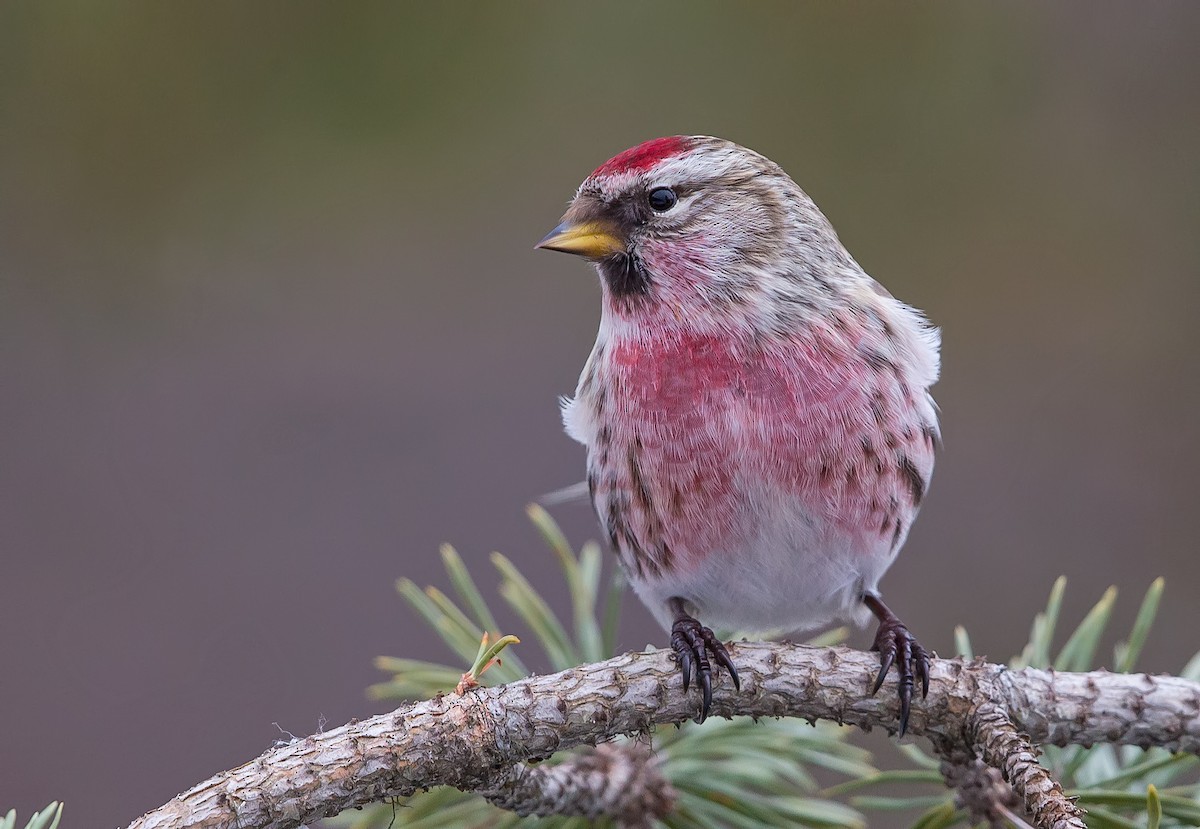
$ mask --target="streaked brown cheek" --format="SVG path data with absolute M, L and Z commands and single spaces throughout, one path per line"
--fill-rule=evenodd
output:
M 725 191 L 703 200 L 696 207 L 695 213 L 677 230 L 676 236 L 690 241 L 701 251 L 708 250 L 707 259 L 731 272 L 748 267 L 764 270 L 779 270 L 779 258 L 789 247 L 785 234 L 786 216 L 784 205 L 771 189 L 760 186 L 742 185 L 741 189 Z
M 764 267 L 778 264 L 777 260 L 788 247 L 786 236 L 787 219 L 785 209 L 777 194 L 764 188 L 756 188 L 749 196 L 738 212 L 741 225 L 744 229 L 742 244 L 744 254 L 753 264 Z

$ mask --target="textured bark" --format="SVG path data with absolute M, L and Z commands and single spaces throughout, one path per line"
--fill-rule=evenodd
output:
M 676 665 L 667 651 L 630 654 L 548 676 L 533 676 L 505 686 L 440 697 L 280 746 L 240 767 L 218 774 L 130 824 L 130 829 L 222 827 L 286 829 L 354 807 L 444 784 L 470 791 L 497 790 L 513 780 L 513 764 L 549 757 L 556 752 L 691 719 L 696 714 L 697 692 L 683 695 Z M 1175 677 L 1008 669 L 989 663 L 934 660 L 928 699 L 914 703 L 909 731 L 930 738 L 940 750 L 954 746 L 1000 770 L 1042 828 L 1082 824 L 1044 822 L 1051 807 L 1065 814 L 1048 776 L 1036 762 L 1032 743 L 1083 744 L 1109 742 L 1200 753 L 1200 684 Z M 896 684 L 891 678 L 875 698 L 866 694 L 878 665 L 875 655 L 843 648 L 818 648 L 774 643 L 739 643 L 729 648 L 743 681 L 738 694 L 724 677 L 715 690 L 712 713 L 718 716 L 797 717 L 896 730 Z
M 1023 822 L 1014 821 L 1012 809 L 1020 809 L 1023 803 L 999 769 L 987 765 L 974 753 L 974 749 L 963 744 L 953 746 L 935 743 L 935 748 L 942 756 L 941 771 L 949 787 L 956 790 L 956 804 L 970 812 L 970 826 L 986 824 L 995 829 L 1006 829 L 1011 823 L 1021 827 Z
M 567 815 L 594 818 L 611 815 L 622 829 L 638 829 L 651 826 L 653 818 L 665 816 L 674 806 L 676 793 L 658 770 L 656 759 L 647 747 L 636 742 L 626 742 L 618 744 L 602 744 L 554 766 L 517 763 L 510 769 L 505 779 L 479 793 L 495 805 L 523 816 Z
M 980 705 L 969 720 L 968 742 L 978 753 L 983 763 L 992 768 L 999 770 L 1004 780 L 1023 801 L 1026 811 L 1033 816 L 1035 825 L 1049 829 L 1086 829 L 1082 812 L 1064 793 L 1061 786 L 1037 760 L 1038 752 L 1031 742 L 1018 731 L 1004 711 L 991 701 Z

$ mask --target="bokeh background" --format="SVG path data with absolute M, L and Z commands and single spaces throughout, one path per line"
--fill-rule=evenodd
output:
M 1200 458 L 1200 6 L 1192 3 L 818 4 L 113 4 L 19 2 L 0 5 L 0 804 L 26 813 L 58 797 L 72 826 L 120 825 L 210 774 L 252 758 L 287 731 L 300 735 L 381 709 L 364 697 L 374 655 L 447 656 L 393 592 L 397 575 L 443 584 L 436 547 L 451 540 L 486 578 L 490 549 L 511 555 L 564 607 L 558 577 L 522 510 L 529 499 L 580 479 L 583 453 L 560 432 L 555 396 L 571 390 L 597 328 L 598 285 L 585 263 L 532 250 L 586 173 L 623 147 L 657 135 L 700 132 L 736 139 L 782 163 L 825 210 L 858 260 L 898 296 L 925 309 L 944 330 L 944 450 L 924 513 L 885 585 L 889 600 L 930 647 L 950 653 L 953 624 L 968 624 L 978 650 L 1005 659 L 1019 647 L 1055 576 L 1069 575 L 1066 618 L 1076 620 L 1110 583 L 1123 590 L 1116 621 L 1123 628 L 1152 577 L 1167 576 L 1165 607 L 1142 666 L 1173 672 L 1199 647 L 1197 505 Z M 623 618 L 623 649 L 664 638 L 632 599 Z M 574 541 L 596 536 L 586 505 L 554 510 Z

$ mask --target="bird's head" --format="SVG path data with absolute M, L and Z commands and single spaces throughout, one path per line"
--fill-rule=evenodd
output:
M 584 180 L 560 224 L 539 243 L 537 247 L 580 255 L 596 262 L 604 287 L 607 311 L 637 319 L 659 314 L 695 322 L 706 320 L 726 324 L 731 317 L 747 323 L 759 312 L 775 312 L 778 299 L 821 290 L 830 273 L 852 262 L 816 205 L 773 161 L 731 142 L 706 136 L 676 136 L 652 140 L 632 148 L 607 161 Z

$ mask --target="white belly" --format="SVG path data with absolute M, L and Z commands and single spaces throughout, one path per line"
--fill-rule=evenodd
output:
M 694 604 L 696 616 L 709 626 L 729 632 L 754 634 L 808 631 L 836 621 L 863 625 L 871 615 L 861 601 L 864 591 L 875 591 L 880 578 L 893 561 L 897 550 L 874 534 L 850 534 L 837 527 L 816 522 L 797 504 L 765 492 L 761 497 L 758 524 L 737 548 L 714 550 L 701 563 L 659 577 L 630 578 L 635 591 L 666 629 L 673 623 L 666 601 L 678 596 Z

